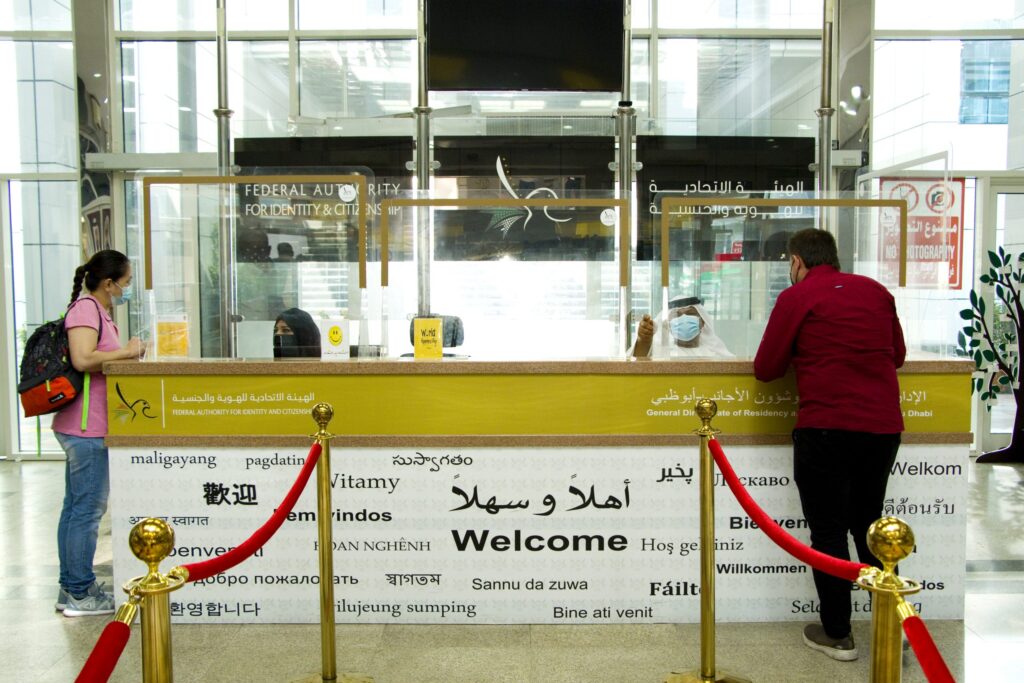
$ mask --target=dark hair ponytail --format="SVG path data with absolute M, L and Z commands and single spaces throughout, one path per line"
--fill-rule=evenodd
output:
M 96 290 L 104 280 L 109 279 L 116 281 L 125 275 L 130 265 L 129 259 L 123 254 L 115 250 L 102 250 L 94 254 L 87 263 L 76 268 L 74 278 L 70 304 L 75 303 L 84 287 L 89 292 Z

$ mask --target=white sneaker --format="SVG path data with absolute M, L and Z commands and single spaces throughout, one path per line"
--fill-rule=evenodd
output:
M 95 582 L 89 588 L 86 595 L 78 599 L 69 593 L 63 613 L 65 617 L 89 616 L 107 614 L 111 614 L 115 611 L 114 594 L 105 592 L 99 584 Z
M 63 587 L 59 587 L 58 596 L 55 602 L 54 607 L 55 611 L 61 612 L 65 609 L 69 596 Z

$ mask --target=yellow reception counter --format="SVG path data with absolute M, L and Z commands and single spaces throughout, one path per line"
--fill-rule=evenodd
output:
M 792 475 L 790 436 L 798 403 L 793 376 L 768 384 L 754 380 L 751 362 L 590 360 L 546 362 L 410 361 L 197 361 L 107 364 L 115 583 L 139 574 L 141 567 L 123 544 L 133 523 L 146 516 L 164 517 L 174 526 L 178 545 L 165 567 L 206 559 L 242 542 L 268 518 L 298 474 L 316 429 L 310 410 L 321 401 L 334 406 L 332 473 L 336 621 L 345 623 L 675 623 L 699 621 L 699 539 L 697 399 L 715 400 L 721 444 L 756 502 L 798 539 L 809 540 Z M 886 511 L 907 519 L 917 534 L 918 549 L 899 569 L 925 584 L 916 604 L 926 619 L 962 619 L 971 362 L 912 360 L 899 373 L 907 429 L 888 491 Z M 171 616 L 181 622 L 318 622 L 316 494 L 309 485 L 288 521 L 258 555 L 227 573 L 186 587 L 172 595 Z M 720 478 L 716 478 L 717 615 L 720 621 L 803 620 L 817 608 L 809 569 L 774 546 L 743 512 Z M 869 599 L 855 594 L 856 617 L 869 617 Z
M 332 404 L 336 416 L 331 426 L 339 444 L 363 447 L 406 445 L 555 446 L 664 445 L 697 443 L 691 431 L 700 425 L 692 410 L 697 399 L 710 397 L 719 405 L 715 423 L 727 444 L 775 444 L 787 442 L 796 416 L 797 398 L 793 376 L 769 383 L 755 381 L 750 361 L 564 361 L 508 362 L 384 360 L 339 362 L 303 361 L 205 361 L 150 363 L 119 362 L 107 364 L 111 446 L 160 445 L 194 446 L 231 443 L 249 446 L 308 443 L 305 436 L 314 430 L 309 410 L 319 401 Z M 970 443 L 970 363 L 965 361 L 911 361 L 899 372 L 906 426 L 905 443 Z

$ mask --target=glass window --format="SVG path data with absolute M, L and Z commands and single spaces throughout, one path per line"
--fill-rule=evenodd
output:
M 901 29 L 926 30 L 999 29 L 1024 27 L 1024 14 L 1013 0 L 978 0 L 968 3 L 957 0 L 901 0 L 897 2 L 875 2 L 875 28 L 881 30 L 897 30 Z
M 188 30 L 215 31 L 217 27 L 216 1 L 212 0 L 166 0 L 159 2 L 148 0 L 120 0 L 120 29 L 127 31 L 184 31 Z M 226 3 L 227 27 L 229 31 L 250 30 L 288 30 L 288 2 L 284 0 L 232 0 Z
M 304 41 L 299 43 L 299 70 L 300 110 L 303 116 L 322 118 L 367 117 L 410 112 L 415 103 L 417 87 L 416 42 L 411 40 L 379 40 L 375 41 Z
M 164 0 L 160 2 L 153 2 L 149 0 L 119 0 L 120 29 L 127 31 L 151 31 L 216 30 L 216 3 L 211 1 L 201 2 L 194 0 Z M 232 10 L 229 6 L 229 17 Z
M 654 114 L 650 110 L 650 42 L 646 39 L 631 40 L 630 97 L 634 107 L 637 111 L 649 116 Z
M 289 80 L 288 47 L 287 42 L 255 41 L 230 41 L 228 50 L 229 70 L 229 106 L 234 112 L 231 118 L 232 137 L 260 137 L 286 135 L 289 110 Z M 215 50 L 213 57 L 216 62 Z
M 665 134 L 808 136 L 816 126 L 815 110 L 819 104 L 820 42 L 812 40 L 720 40 L 671 39 L 659 41 L 659 89 L 657 113 Z
M 1008 124 L 1008 105 L 1010 85 L 1010 43 L 1003 41 L 964 41 L 962 45 L 961 72 L 961 93 L 960 124 Z
M 72 48 L 70 42 L 28 42 L 0 41 L 0 63 L 14 68 L 0 69 L 0 92 L 15 96 L 13 106 L 0 108 L 0 130 L 4 130 L 7 144 L 0 146 L 0 171 L 15 172 L 64 172 L 77 169 L 78 156 L 77 141 L 74 133 L 77 129 L 76 99 Z M 54 136 L 54 130 L 63 133 Z
M 5 30 L 34 31 L 71 31 L 71 8 L 69 3 L 58 0 L 0 0 L 0 24 Z
M 288 13 L 289 2 L 280 0 L 230 0 L 226 5 L 228 31 L 261 30 L 287 30 L 289 26 Z M 216 6 L 214 2 L 208 0 L 200 5 Z
M 881 168 L 939 152 L 954 150 L 957 168 L 1007 169 L 1008 130 L 1004 122 L 1009 111 L 1001 102 L 1009 89 L 1007 64 L 992 63 L 994 56 L 1024 50 L 1024 41 L 987 41 L 983 59 L 974 62 L 969 56 L 982 54 L 967 46 L 972 43 L 953 40 L 929 40 L 925 41 L 879 41 L 875 43 L 874 65 L 872 165 Z M 992 87 L 1002 88 L 1002 96 L 986 89 Z M 986 122 L 991 125 L 969 125 Z
M 372 29 L 407 29 L 416 30 L 418 23 L 418 12 L 416 0 L 362 0 L 358 2 L 339 2 L 335 0 L 298 0 L 298 29 L 303 30 L 321 30 L 342 29 L 349 30 Z
M 78 183 L 61 181 L 43 182 L 13 181 L 9 183 L 10 201 L 10 227 L 12 239 L 12 263 L 16 363 L 20 365 L 24 344 L 36 327 L 63 314 L 70 298 L 74 271 L 83 261 L 78 212 Z M 60 450 L 49 429 L 51 416 L 42 416 L 37 440 L 37 420 L 21 417 L 19 427 L 19 449 L 30 452 L 38 449 L 50 451 Z
M 213 41 L 181 42 L 122 42 L 125 149 L 129 152 L 210 152 L 216 149 L 216 118 L 213 112 L 217 104 L 216 46 Z M 231 119 L 232 137 L 245 137 L 283 135 L 287 128 L 288 108 L 288 87 L 287 44 L 283 42 L 233 41 L 229 43 L 229 107 L 235 112 Z M 168 78 L 165 71 L 168 63 L 178 63 L 176 77 Z
M 631 9 L 632 13 L 631 20 L 631 26 L 632 30 L 645 29 L 651 28 L 649 0 L 637 0 L 632 3 Z
M 662 1 L 658 7 L 658 24 L 661 29 L 714 28 L 770 28 L 775 29 L 820 28 L 823 20 L 823 0 L 713 0 L 699 3 Z
M 216 150 L 216 123 L 213 110 L 216 106 L 217 91 L 215 46 L 213 42 L 123 42 L 122 48 L 125 148 L 127 152 L 207 152 Z M 178 64 L 178 69 L 168 74 L 167 64 Z

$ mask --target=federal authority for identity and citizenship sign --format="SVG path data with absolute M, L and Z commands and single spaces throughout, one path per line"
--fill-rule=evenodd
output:
M 335 617 L 340 623 L 678 623 L 699 621 L 700 585 L 698 458 L 697 448 L 425 448 L 335 449 L 332 456 Z M 164 517 L 175 529 L 177 548 L 161 569 L 205 560 L 241 543 L 274 512 L 306 458 L 304 449 L 258 448 L 248 449 L 120 447 L 110 449 L 115 584 L 146 571 L 126 548 L 131 525 L 146 517 Z M 912 599 L 926 619 L 962 619 L 967 469 L 961 445 L 902 446 L 888 489 L 886 511 L 908 521 L 916 533 L 918 548 L 900 567 L 900 574 L 922 581 L 926 589 Z M 257 555 L 231 571 L 172 593 L 172 616 L 179 622 L 311 623 L 319 620 L 316 482 L 311 482 L 282 528 Z M 746 516 L 716 474 L 717 618 L 722 621 L 811 620 L 818 609 L 810 570 L 777 547 Z M 791 534 L 808 543 L 808 533 L 793 480 L 790 447 L 728 447 L 729 458 L 757 502 Z M 868 595 L 854 591 L 855 618 L 871 616 Z

